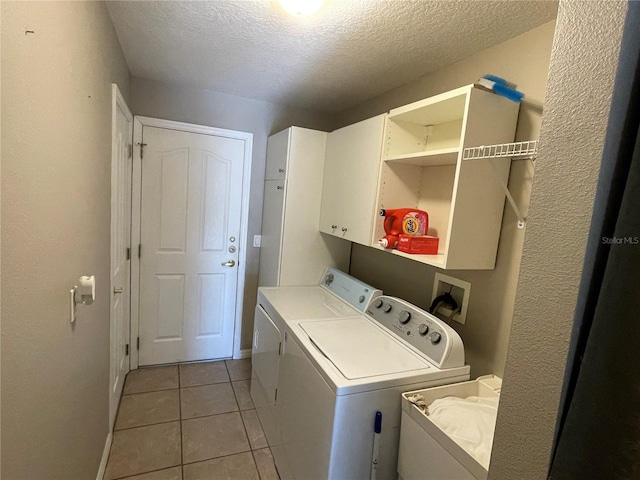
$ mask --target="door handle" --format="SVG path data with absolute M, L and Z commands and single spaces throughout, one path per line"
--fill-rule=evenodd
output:
M 221 265 L 224 266 L 231 267 L 235 266 L 236 262 L 233 260 L 228 260 L 230 261 L 222 262 Z
M 116 294 L 122 294 L 123 292 L 123 288 L 121 287 L 114 287 L 113 293 Z

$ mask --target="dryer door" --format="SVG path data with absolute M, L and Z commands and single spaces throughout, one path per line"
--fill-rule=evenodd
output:
M 255 312 L 253 345 L 252 350 L 252 368 L 266 395 L 269 404 L 275 405 L 281 343 L 281 332 L 273 322 L 262 307 L 258 305 Z

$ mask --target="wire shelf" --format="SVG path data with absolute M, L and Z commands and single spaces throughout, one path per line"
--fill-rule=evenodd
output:
M 473 160 L 510 157 L 524 157 L 534 159 L 537 154 L 538 140 L 527 141 L 492 145 L 475 147 L 465 148 L 463 152 L 463 160 Z

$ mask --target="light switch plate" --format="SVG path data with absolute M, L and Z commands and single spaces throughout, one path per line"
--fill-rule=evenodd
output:
M 261 235 L 254 235 L 253 240 L 253 247 L 260 247 L 261 245 Z

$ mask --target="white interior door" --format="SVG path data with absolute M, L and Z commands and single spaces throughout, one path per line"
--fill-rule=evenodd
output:
M 141 181 L 141 222 L 139 364 L 145 365 L 231 357 L 233 352 L 239 249 L 245 246 L 240 244 L 245 142 L 236 138 L 188 132 L 156 127 L 144 126 L 142 130 L 143 155 Z
M 111 177 L 111 226 L 110 337 L 110 427 L 113 428 L 125 377 L 129 369 L 129 347 L 128 343 L 130 326 L 130 254 L 132 153 L 133 117 L 115 83 L 112 87 L 112 154 Z

